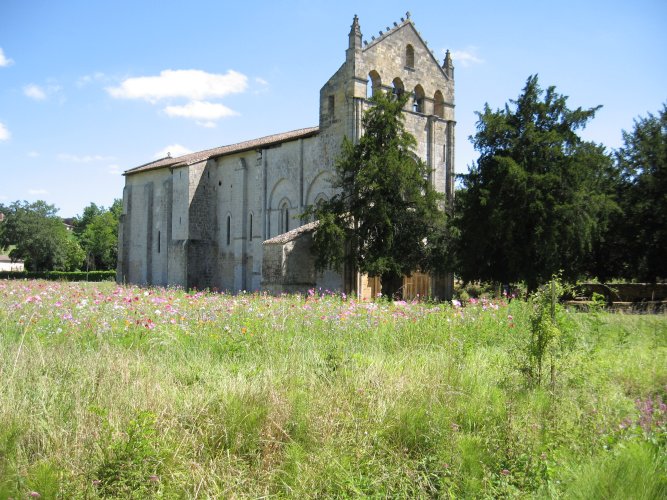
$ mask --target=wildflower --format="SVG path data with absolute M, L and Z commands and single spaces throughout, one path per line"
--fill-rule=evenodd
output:
M 31 491 L 28 495 L 29 497 L 34 498 L 41 498 L 41 494 L 35 491 Z
M 452 299 L 452 305 L 457 308 L 459 308 L 461 307 L 461 303 L 460 301 L 456 299 Z
M 101 480 L 97 479 L 96 479 L 92 481 L 92 484 L 95 486 L 99 486 L 101 484 Z
M 507 469 L 503 469 L 501 472 L 502 475 L 506 476 L 510 474 L 510 471 Z
M 156 475 L 150 475 L 148 479 L 149 479 L 150 482 L 155 483 L 159 482 L 160 480 L 158 476 Z

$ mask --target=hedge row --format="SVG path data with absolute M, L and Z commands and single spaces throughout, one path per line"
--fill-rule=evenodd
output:
M 55 281 L 87 281 L 91 282 L 110 281 L 115 280 L 116 272 L 112 270 L 110 271 L 97 271 L 83 272 L 79 271 L 73 272 L 53 271 L 39 272 L 23 271 L 19 272 L 5 271 L 0 271 L 0 279 L 41 279 Z

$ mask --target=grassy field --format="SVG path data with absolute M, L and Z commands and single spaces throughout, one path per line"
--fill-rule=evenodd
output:
M 413 497 L 666 498 L 667 489 L 667 317 L 557 311 L 555 324 L 540 316 L 540 304 L 479 301 L 462 306 L 380 301 L 374 304 L 319 294 L 275 298 L 258 295 L 227 295 L 92 284 L 0 280 L 0 498 L 46 498 Z

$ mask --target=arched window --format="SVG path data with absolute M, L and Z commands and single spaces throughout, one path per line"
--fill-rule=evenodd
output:
M 439 90 L 437 90 L 434 95 L 434 114 L 440 118 L 444 118 L 444 98 L 442 92 Z
M 417 85 L 414 90 L 413 97 L 413 111 L 419 113 L 425 113 L 424 105 L 425 103 L 425 96 L 424 91 L 421 85 Z
M 227 215 L 226 224 L 226 244 L 229 246 L 231 243 L 231 215 Z
M 408 44 L 406 47 L 405 56 L 405 66 L 409 68 L 414 68 L 414 49 L 412 45 Z
M 280 217 L 280 233 L 284 233 L 289 231 L 289 204 L 287 201 L 283 201 L 280 206 L 280 211 L 279 209 Z
M 249 233 L 248 237 L 249 241 L 252 241 L 253 237 L 253 214 L 252 211 L 249 215 L 248 219 Z
M 367 84 L 367 99 L 378 93 L 381 89 L 381 79 L 379 74 L 373 69 L 369 74 L 369 79 L 370 85 Z
M 392 82 L 392 92 L 395 96 L 399 97 L 403 95 L 405 91 L 403 83 L 400 78 L 395 78 Z
M 319 206 L 318 205 L 327 201 L 328 201 L 328 197 L 324 194 L 323 193 L 319 193 L 316 197 L 314 203 L 315 206 Z

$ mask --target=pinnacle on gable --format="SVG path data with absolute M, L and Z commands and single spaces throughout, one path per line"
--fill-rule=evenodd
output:
M 362 38 L 362 34 L 360 28 L 358 16 L 355 13 L 349 35 L 349 48 L 352 49 L 361 47 Z
M 402 26 L 406 23 L 414 24 L 411 19 L 411 14 L 408 10 L 405 15 L 405 17 L 400 17 L 400 22 L 393 22 L 393 27 L 388 26 L 383 30 L 378 30 L 379 36 L 378 40 L 387 35 L 396 29 Z M 354 28 L 355 24 L 358 28 L 358 19 L 355 14 L 352 27 Z M 376 35 L 371 35 L 371 39 L 370 43 L 373 43 L 376 39 Z M 369 41 L 367 40 L 363 40 L 363 45 L 368 47 Z M 350 37 L 352 37 L 352 30 L 350 33 Z M 358 32 L 360 37 L 361 35 L 360 30 Z M 431 52 L 434 51 L 430 48 Z

